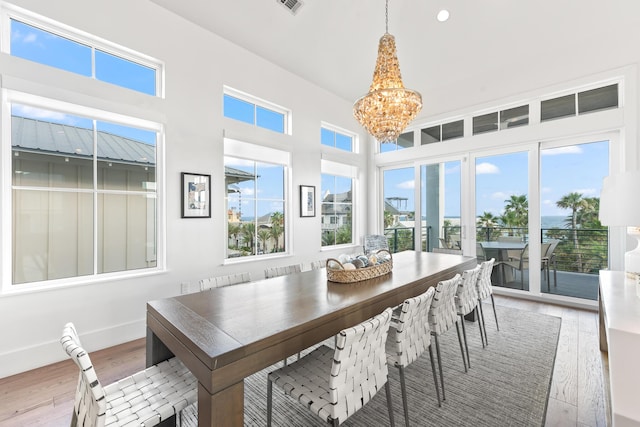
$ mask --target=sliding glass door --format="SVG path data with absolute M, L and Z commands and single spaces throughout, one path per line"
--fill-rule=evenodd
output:
M 422 227 L 421 232 L 422 251 L 430 251 L 434 248 L 462 249 L 461 198 L 461 161 L 455 160 L 453 161 L 428 164 L 420 166 L 421 185 L 420 190 Z

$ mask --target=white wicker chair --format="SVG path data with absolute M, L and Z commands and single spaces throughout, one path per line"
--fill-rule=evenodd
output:
M 385 348 L 392 312 L 391 308 L 387 308 L 384 312 L 353 327 L 343 330 L 338 334 L 336 350 L 323 345 L 290 365 L 268 374 L 267 405 L 267 426 L 271 426 L 272 402 L 272 389 L 274 383 L 288 395 L 296 399 L 323 420 L 337 427 L 362 407 L 384 386 L 386 393 L 390 422 L 394 425 Z
M 242 273 L 232 274 L 229 275 L 213 277 L 202 279 L 199 282 L 200 290 L 202 291 L 220 287 L 228 286 L 242 283 L 246 283 L 251 281 L 250 273 L 246 272 Z
M 425 293 L 413 298 L 406 299 L 402 305 L 398 317 L 392 319 L 386 346 L 388 364 L 399 369 L 403 406 L 406 426 L 409 427 L 409 417 L 405 383 L 404 368 L 414 362 L 427 350 L 429 351 L 433 377 L 439 406 L 441 406 L 439 389 L 431 342 L 431 333 L 428 320 L 429 310 L 436 290 L 432 286 Z
M 88 353 L 81 347 L 75 327 L 72 323 L 66 323 L 60 340 L 63 348 L 80 369 L 71 426 L 101 427 L 106 426 L 152 426 L 170 418 L 189 405 L 197 401 L 197 383 L 194 376 L 178 359 L 174 358 L 158 364 L 104 387 L 100 384 Z
M 271 278 L 285 275 L 293 273 L 301 272 L 301 264 L 296 264 L 294 265 L 285 266 L 279 267 L 269 267 L 264 270 L 265 278 Z
M 326 267 L 326 259 L 321 259 L 323 260 L 316 260 L 311 262 L 310 265 L 310 269 L 313 270 L 317 270 Z
M 499 326 L 498 321 L 492 289 L 491 276 L 495 261 L 492 257 L 491 259 L 480 264 L 480 271 L 477 278 L 477 285 L 476 285 L 478 297 L 478 305 L 480 309 L 480 316 L 484 333 L 484 341 L 488 346 L 488 340 L 486 330 L 486 324 L 483 312 L 483 308 L 482 301 L 490 297 L 493 308 L 497 329 L 499 332 Z
M 464 316 L 474 312 L 477 319 L 483 348 L 485 345 L 483 332 L 477 309 L 478 304 L 477 283 L 477 278 L 480 271 L 479 265 L 473 269 L 464 271 L 460 282 L 457 289 L 455 299 L 457 312 L 462 326 L 463 335 L 468 367 L 471 368 L 470 357 L 466 333 L 465 322 Z
M 442 400 L 445 400 L 445 393 L 441 355 L 438 337 L 444 334 L 455 324 L 464 366 L 466 372 L 467 368 L 461 333 L 459 328 L 457 311 L 455 301 L 455 295 L 458 285 L 461 280 L 461 274 L 456 274 L 452 279 L 441 281 L 437 285 L 429 313 L 429 323 L 432 335 L 435 339 L 437 358 L 438 360 L 442 392 Z

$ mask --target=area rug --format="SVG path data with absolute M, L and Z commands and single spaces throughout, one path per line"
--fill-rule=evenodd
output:
M 447 400 L 438 408 L 428 353 L 424 355 L 405 370 L 411 426 L 544 426 L 545 417 L 561 322 L 560 318 L 542 314 L 496 306 L 501 331 L 497 331 L 491 305 L 484 304 L 489 345 L 483 349 L 477 323 L 465 321 L 472 367 L 465 374 L 455 328 L 446 333 L 440 340 Z M 323 426 L 327 425 L 297 402 L 284 395 L 280 389 L 274 387 L 273 402 L 273 426 Z M 266 426 L 266 375 L 275 367 L 270 367 L 245 379 L 245 426 Z M 364 427 L 389 425 L 385 394 L 382 390 L 364 407 L 341 425 Z M 401 427 L 405 423 L 397 368 L 389 368 L 395 423 Z M 197 407 L 189 407 L 183 413 L 183 425 L 196 426 Z

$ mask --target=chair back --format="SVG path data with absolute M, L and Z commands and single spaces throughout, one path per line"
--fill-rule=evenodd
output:
M 79 377 L 74 406 L 74 417 L 77 421 L 76 426 L 92 426 L 100 427 L 104 426 L 106 418 L 106 394 L 101 384 L 98 379 L 88 353 L 81 347 L 77 331 L 72 323 L 67 323 L 64 328 L 62 336 L 60 341 L 64 350 L 79 368 Z
M 546 243 L 541 243 L 541 258 L 543 258 L 544 259 L 547 255 L 549 249 L 551 245 L 552 244 L 548 242 Z
M 388 240 L 387 240 L 386 236 L 382 235 L 365 235 L 363 240 L 363 244 L 364 252 L 367 253 L 383 249 L 389 250 Z
M 405 367 L 417 360 L 424 351 L 428 349 L 431 342 L 431 338 L 429 322 L 429 312 L 435 291 L 435 287 L 431 287 L 425 293 L 413 298 L 406 299 L 403 304 L 394 328 L 391 329 L 390 335 L 388 342 L 387 360 L 392 365 Z
M 441 281 L 436 287 L 429 314 L 429 322 L 432 333 L 438 335 L 445 333 L 457 320 L 457 312 L 455 302 L 455 296 L 458 285 L 462 278 L 460 274 L 456 274 L 452 279 Z
M 326 259 L 321 260 L 311 261 L 310 266 L 311 270 L 316 270 L 324 268 L 326 265 Z
M 481 243 L 477 242 L 476 245 L 476 257 L 479 263 L 480 262 L 486 261 L 486 253 L 485 253 L 483 245 Z
M 491 259 L 480 264 L 480 271 L 478 275 L 476 284 L 478 296 L 478 300 L 483 300 L 489 297 L 492 293 L 492 289 L 491 276 L 493 268 L 495 262 L 495 258 L 491 258 Z
M 381 313 L 353 327 L 342 330 L 336 337 L 336 346 L 332 363 L 329 385 L 329 394 L 328 399 L 332 404 L 329 409 L 332 413 L 332 418 L 341 421 L 345 420 L 362 407 L 386 384 L 388 377 L 388 370 L 385 347 L 393 309 L 387 308 Z
M 463 271 L 462 277 L 458 284 L 455 298 L 456 306 L 458 314 L 465 315 L 469 314 L 476 307 L 478 302 L 477 285 L 477 280 L 480 269 L 479 265 L 472 269 Z
M 443 238 L 439 238 L 440 247 L 443 248 L 451 248 L 451 245 Z
M 293 273 L 301 272 L 301 264 L 296 264 L 294 265 L 285 266 L 277 267 L 272 267 L 265 269 L 265 278 L 269 278 L 281 276 Z
M 199 282 L 200 290 L 202 291 L 214 288 L 222 287 L 242 283 L 246 283 L 251 281 L 250 273 L 246 272 L 241 273 L 233 274 L 222 276 L 212 277 L 200 280 Z
M 498 236 L 497 241 L 500 242 L 521 242 L 523 241 L 522 237 L 518 236 Z
M 436 253 L 442 253 L 449 254 L 462 255 L 463 253 L 464 252 L 460 249 L 446 248 L 433 248 L 432 247 L 431 252 Z
M 549 259 L 553 257 L 555 250 L 557 246 L 560 242 L 560 240 L 555 239 L 550 241 L 549 242 L 549 246 L 547 250 L 546 254 L 543 255 L 543 258 L 545 258 Z

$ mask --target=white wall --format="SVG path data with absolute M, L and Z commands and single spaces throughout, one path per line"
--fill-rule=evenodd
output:
M 146 301 L 180 294 L 180 282 L 195 281 L 203 277 L 247 270 L 256 278 L 261 278 L 266 265 L 285 265 L 336 256 L 336 252 L 320 252 L 320 214 L 313 218 L 298 218 L 298 186 L 302 184 L 320 186 L 320 122 L 324 121 L 365 136 L 352 116 L 351 104 L 182 19 L 147 1 L 112 0 L 105 2 L 67 1 L 63 3 L 23 0 L 13 4 L 62 23 L 164 61 L 166 68 L 166 100 L 152 99 L 104 84 L 84 84 L 84 78 L 33 64 L 4 54 L 0 56 L 0 71 L 4 84 L 53 97 L 67 88 L 74 92 L 79 86 L 82 93 L 71 97 L 107 107 L 125 98 L 133 104 L 131 113 L 145 118 L 160 119 L 166 124 L 166 273 L 16 295 L 0 295 L 0 378 L 67 358 L 58 342 L 64 323 L 74 321 L 86 348 L 90 351 L 144 337 Z M 291 248 L 296 254 L 282 258 L 223 266 L 226 223 L 224 203 L 223 133 L 232 138 L 289 150 L 292 154 L 292 234 Z M 284 136 L 222 118 L 222 85 L 227 85 L 293 110 L 293 136 Z M 211 219 L 180 219 L 180 175 L 181 171 L 211 174 L 213 202 Z M 367 174 L 362 173 L 359 192 L 366 207 Z M 359 166 L 366 172 L 367 151 L 365 142 Z M 7 221 L 11 210 L 2 206 L 2 221 Z M 365 214 L 362 208 L 355 219 L 364 224 Z M 1 176 L 11 177 L 4 169 Z

